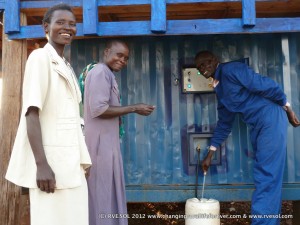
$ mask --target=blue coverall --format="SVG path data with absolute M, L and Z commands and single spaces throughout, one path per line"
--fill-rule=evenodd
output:
M 252 225 L 280 225 L 280 218 L 274 218 L 270 219 L 271 216 L 278 217 L 281 211 L 282 183 L 286 157 L 287 125 L 288 125 L 287 116 L 283 108 L 287 101 L 284 93 L 277 83 L 271 79 L 256 73 L 245 64 L 237 62 L 231 62 L 229 63 L 219 64 L 214 77 L 219 82 L 215 89 L 218 100 L 218 121 L 211 141 L 211 145 L 217 147 L 227 138 L 231 130 L 236 112 L 242 115 L 242 120 L 250 127 L 251 142 L 253 146 L 254 156 L 254 166 L 253 173 L 255 188 L 252 198 L 252 206 L 251 211 L 252 217 L 265 217 L 263 218 L 252 219 Z

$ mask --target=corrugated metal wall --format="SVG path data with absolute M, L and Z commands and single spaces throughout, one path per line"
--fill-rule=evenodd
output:
M 195 175 L 189 172 L 187 158 L 188 144 L 188 133 L 197 132 L 212 132 L 217 120 L 216 105 L 216 99 L 214 94 L 182 94 L 180 85 L 174 83 L 176 78 L 181 78 L 181 67 L 193 63 L 194 55 L 200 50 L 208 49 L 216 53 L 223 62 L 249 57 L 251 66 L 255 71 L 272 78 L 282 85 L 295 112 L 300 116 L 300 33 L 288 34 L 234 35 L 150 37 L 133 37 L 123 38 L 130 44 L 130 58 L 127 68 L 116 75 L 122 95 L 122 101 L 124 105 L 142 102 L 155 105 L 157 107 L 154 113 L 148 117 L 144 117 L 133 114 L 125 116 L 125 124 L 126 134 L 122 140 L 122 151 L 124 159 L 125 174 L 127 187 L 138 185 L 161 185 L 178 186 L 193 185 L 195 181 Z M 207 184 L 252 184 L 252 149 L 248 137 L 248 131 L 246 125 L 236 118 L 233 130 L 226 143 L 226 150 L 222 152 L 221 165 L 212 166 L 207 177 Z M 77 75 L 90 61 L 101 59 L 106 39 L 88 39 L 74 41 L 71 48 L 71 60 Z M 288 132 L 288 154 L 284 181 L 288 183 L 295 183 L 300 182 L 300 128 L 294 128 L 290 126 Z

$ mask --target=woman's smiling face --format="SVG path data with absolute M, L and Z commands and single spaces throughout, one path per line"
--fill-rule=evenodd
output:
M 57 10 L 55 11 L 54 11 L 51 17 L 50 23 L 45 22 L 44 26 L 45 30 L 46 31 L 49 43 L 55 48 L 65 47 L 63 46 L 69 44 L 70 44 L 76 34 L 77 29 L 76 28 L 76 21 L 75 17 L 73 13 L 67 10 Z
M 116 42 L 109 48 L 105 49 L 104 54 L 104 60 L 106 65 L 113 71 L 117 72 L 121 70 L 122 68 L 126 66 L 129 58 L 129 51 L 128 46 L 122 43 Z

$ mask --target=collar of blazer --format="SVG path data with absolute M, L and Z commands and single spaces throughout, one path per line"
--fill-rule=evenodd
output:
M 80 104 L 81 100 L 81 93 L 78 85 L 78 81 L 72 68 L 68 62 L 63 58 L 58 55 L 56 51 L 52 46 L 51 44 L 47 43 L 44 48 L 45 49 L 46 49 L 49 54 L 50 58 L 52 62 L 53 68 L 59 75 L 65 79 L 70 89 L 73 96 Z

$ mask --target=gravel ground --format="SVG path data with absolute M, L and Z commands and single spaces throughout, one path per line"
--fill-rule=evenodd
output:
M 129 225 L 184 225 L 185 223 L 184 218 L 180 218 L 185 214 L 185 203 L 128 203 Z M 221 219 L 221 225 L 240 225 L 251 224 L 250 219 L 246 216 L 250 214 L 250 202 L 220 202 L 220 215 L 230 215 L 236 218 L 231 218 Z M 292 201 L 283 201 L 282 206 L 282 215 L 291 216 L 293 212 L 293 205 Z M 292 219 L 290 218 L 288 219 L 281 219 L 281 225 L 292 225 Z M 154 215 L 162 215 L 163 218 L 147 218 Z M 177 216 L 178 218 L 170 218 L 170 214 L 172 217 Z

